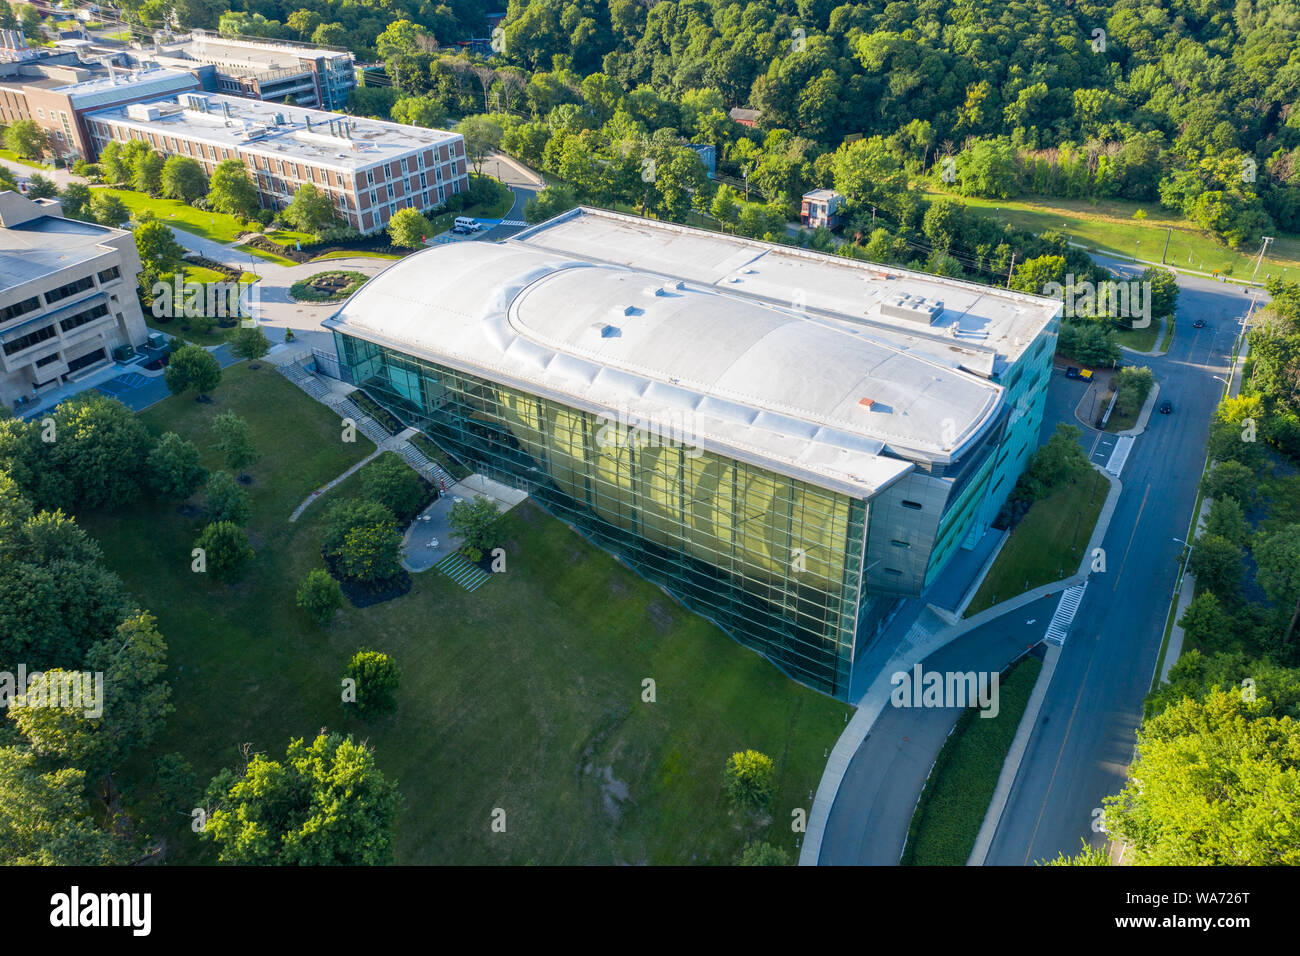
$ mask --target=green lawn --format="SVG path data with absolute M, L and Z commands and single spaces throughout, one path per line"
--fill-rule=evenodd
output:
M 149 789 L 154 756 L 178 750 L 193 763 L 201 781 L 238 761 L 238 745 L 281 755 L 290 736 L 313 736 L 322 726 L 355 733 L 372 743 L 380 768 L 397 782 L 406 799 L 397 834 L 398 863 L 730 863 L 745 841 L 721 793 L 721 769 L 728 754 L 749 746 L 772 755 L 779 772 L 771 823 L 758 834 L 795 854 L 790 811 L 809 807 L 829 749 L 845 726 L 847 706 L 801 687 L 529 502 L 513 510 L 505 522 L 507 569 L 471 594 L 435 570 L 417 576 L 410 594 L 367 610 L 347 608 L 322 632 L 293 605 L 300 577 L 320 563 L 322 504 L 358 491 L 355 474 L 292 525 L 286 518 L 302 499 L 373 449 L 368 441 L 343 444 L 338 419 L 266 367 L 254 372 L 241 365 L 227 371 L 209 406 L 187 398 L 168 398 L 141 416 L 153 431 L 173 430 L 200 443 L 208 466 L 218 466 L 209 425 L 216 414 L 231 409 L 247 418 L 263 457 L 251 466 L 253 515 L 248 531 L 258 554 L 245 582 L 230 588 L 211 585 L 188 570 L 197 521 L 146 505 L 117 516 L 89 515 L 84 522 L 143 605 L 155 611 L 170 645 L 170 674 L 176 707 L 161 742 L 127 768 L 126 784 Z M 398 714 L 368 726 L 343 713 L 337 696 L 345 661 L 362 644 L 391 653 L 403 671 Z M 171 862 L 208 862 L 212 855 L 180 818 L 168 841 Z M 493 808 L 507 812 L 507 833 L 491 832 Z M 656 681 L 657 702 L 642 703 L 643 679 Z
M 287 247 L 294 247 L 297 242 L 308 244 L 317 241 L 314 234 L 301 231 L 286 229 L 265 232 L 266 237 L 276 244 Z
M 1121 345 L 1140 352 L 1149 352 L 1154 349 L 1161 325 L 1159 320 L 1153 318 L 1150 325 L 1146 328 L 1139 329 L 1119 328 L 1115 331 L 1116 341 Z M 1167 324 L 1172 324 L 1172 320 L 1168 320 Z M 1162 350 L 1166 350 L 1162 344 Z
M 980 199 L 932 190 L 927 192 L 930 199 L 946 196 L 996 216 L 1000 220 L 1039 233 L 1051 229 L 1064 232 L 1070 240 L 1102 253 L 1159 262 L 1168 235 L 1169 241 L 1165 262 L 1204 272 L 1218 271 L 1248 280 L 1252 272 L 1259 245 L 1234 252 L 1206 233 L 1192 228 L 1180 217 L 1154 203 L 1139 203 L 1115 200 L 1095 202 L 1050 198 L 1021 201 Z M 1278 233 L 1258 277 L 1262 279 L 1271 266 L 1275 276 L 1282 270 L 1300 269 L 1300 236 Z M 1148 215 L 1141 221 L 1131 218 L 1139 208 Z
M 311 262 L 335 259 L 343 259 L 355 257 L 394 260 L 404 258 L 400 255 L 360 250 L 354 251 L 336 250 L 314 257 Z
M 1035 502 L 1003 547 L 966 611 L 967 617 L 1033 588 L 1066 578 L 1078 567 L 1109 489 L 1109 482 L 1102 474 L 1091 468 L 1081 479 L 1058 488 L 1045 498 Z
M 236 217 L 220 213 L 203 211 L 188 205 L 181 201 L 152 197 L 145 193 L 130 190 L 106 189 L 106 191 L 120 199 L 133 216 L 144 211 L 150 212 L 169 225 L 219 242 L 228 243 L 249 230 Z
M 1042 665 L 1035 657 L 1024 658 L 1003 675 L 999 685 L 997 717 L 983 718 L 977 708 L 965 709 L 937 757 L 913 816 L 902 864 L 964 866 L 970 856 L 1017 729 Z
M 0 157 L 33 169 L 46 173 L 50 172 L 49 168 L 45 165 L 37 161 L 26 159 L 21 157 L 13 150 L 6 148 L 0 148 Z
M 258 258 L 275 263 L 282 266 L 291 267 L 298 265 L 299 263 L 287 258 L 251 245 L 241 245 L 237 247 L 239 251 L 250 254 Z

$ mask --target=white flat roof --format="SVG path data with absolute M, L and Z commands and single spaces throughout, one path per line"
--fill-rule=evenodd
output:
M 925 352 L 937 360 L 987 376 L 999 374 L 1023 353 L 1061 309 L 1060 301 L 928 274 L 583 207 L 518 234 L 513 239 L 547 251 L 684 278 L 756 300 L 852 323 L 871 335 L 906 349 Z M 932 323 L 894 317 L 881 309 L 905 295 L 942 305 L 942 314 Z
M 138 107 L 158 106 L 165 112 L 155 119 L 137 119 L 129 115 L 130 105 L 117 106 L 92 113 L 91 118 L 162 136 L 180 137 L 275 158 L 299 160 L 352 172 L 460 140 L 460 134 L 306 108 L 218 94 L 193 92 L 142 102 Z M 333 135 L 329 123 L 350 123 L 350 137 Z M 206 102 L 207 112 L 183 106 L 189 102 Z M 276 125 L 277 116 L 285 121 Z
M 1003 403 L 1003 388 L 936 356 L 891 340 L 866 323 L 837 320 L 743 291 L 722 280 L 751 266 L 766 248 L 674 226 L 673 248 L 654 247 L 652 227 L 641 250 L 621 247 L 604 214 L 583 210 L 501 243 L 469 242 L 436 246 L 396 263 L 364 286 L 325 324 L 333 328 L 579 408 L 681 426 L 706 448 L 857 497 L 867 497 L 912 469 L 912 461 L 951 461 L 998 419 Z M 590 255 L 547 248 L 546 239 L 562 232 L 569 246 L 594 246 Z M 610 254 L 634 261 L 639 252 L 652 262 L 651 268 L 608 262 Z M 687 264 L 677 278 L 664 279 L 670 256 Z

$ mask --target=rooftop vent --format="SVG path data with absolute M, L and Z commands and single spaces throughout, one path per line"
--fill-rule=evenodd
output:
M 875 400 L 867 397 L 859 398 L 859 406 L 867 410 L 871 410 L 875 404 Z
M 602 338 L 612 338 L 621 336 L 621 329 L 613 325 L 606 324 L 601 327 L 600 334 Z
M 943 316 L 943 302 L 939 300 L 929 300 L 922 296 L 901 293 L 885 300 L 880 306 L 880 314 L 884 317 L 895 318 L 926 325 L 934 325 Z

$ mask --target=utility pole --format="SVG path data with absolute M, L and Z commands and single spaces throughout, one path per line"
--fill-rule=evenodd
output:
M 1166 255 L 1172 232 L 1172 228 L 1169 226 L 1167 233 L 1166 242 L 1162 251 L 1161 263 L 1165 265 L 1166 259 Z
M 1013 250 L 1007 281 L 1007 288 L 1010 289 L 1012 274 L 1014 269 L 1016 254 Z
M 1264 236 L 1259 256 L 1257 260 L 1255 268 L 1252 274 L 1252 282 L 1253 282 L 1262 263 L 1262 260 L 1269 246 L 1275 237 Z
M 874 230 L 874 223 L 876 216 L 876 208 L 873 204 L 872 209 L 872 220 L 871 225 Z

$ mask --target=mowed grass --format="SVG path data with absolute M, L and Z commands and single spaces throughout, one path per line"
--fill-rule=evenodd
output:
M 310 261 L 314 262 L 325 260 L 355 258 L 367 258 L 393 260 L 402 259 L 401 255 L 360 250 L 353 251 L 341 250 L 335 250 L 315 257 Z
M 328 629 L 318 629 L 293 605 L 296 586 L 307 571 L 320 565 L 321 519 L 330 501 L 360 492 L 355 474 L 290 523 L 287 516 L 300 501 L 373 449 L 367 441 L 343 445 L 337 418 L 265 367 L 228 369 L 211 405 L 169 398 L 141 416 L 154 431 L 173 430 L 201 444 L 209 467 L 221 466 L 212 451 L 211 419 L 230 409 L 248 418 L 262 456 L 251 468 L 253 515 L 248 531 L 258 553 L 247 579 L 233 587 L 214 586 L 190 571 L 190 550 L 199 522 L 147 505 L 118 516 L 90 515 L 85 524 L 141 602 L 156 613 L 170 646 L 169 669 L 177 709 L 157 746 L 134 762 L 126 782 L 148 789 L 154 757 L 177 750 L 192 762 L 202 783 L 222 767 L 238 765 L 240 744 L 280 757 L 291 736 L 313 736 L 322 726 L 353 733 L 373 744 L 379 766 L 398 783 L 406 802 L 396 830 L 398 863 L 731 863 L 749 835 L 767 839 L 795 854 L 790 812 L 808 808 L 829 748 L 842 730 L 849 708 L 795 683 L 529 502 L 512 510 L 505 522 L 507 568 L 471 594 L 435 570 L 416 576 L 410 594 L 367 610 L 347 606 Z M 345 714 L 338 700 L 345 661 L 362 645 L 390 653 L 403 671 L 397 714 L 368 726 Z M 732 751 L 753 747 L 774 757 L 779 786 L 768 826 L 746 835 L 728 811 L 721 787 L 721 767 Z M 180 818 L 168 852 L 174 862 L 209 862 L 214 858 Z M 505 811 L 506 832 L 492 832 L 492 813 Z M 647 679 L 654 681 L 655 702 L 643 701 Z
M 1035 502 L 1004 545 L 967 609 L 967 617 L 1033 588 L 1069 577 L 1077 569 L 1109 490 L 1109 483 L 1104 475 L 1091 468 L 1082 478 L 1058 488 L 1046 497 Z
M 117 197 L 134 218 L 143 212 L 149 212 L 168 225 L 219 242 L 228 243 L 249 230 L 240 219 L 226 214 L 200 210 L 177 200 L 152 197 L 146 193 L 130 190 L 107 188 L 105 191 Z
M 1123 258 L 1160 262 L 1163 253 L 1168 264 L 1204 272 L 1216 271 L 1249 280 L 1260 245 L 1233 251 L 1209 234 L 1195 229 L 1174 212 L 1160 208 L 1159 204 L 1111 200 L 1095 202 L 1047 197 L 1026 201 L 983 199 L 930 190 L 928 198 L 946 197 L 1037 234 L 1050 229 L 1065 233 L 1069 240 L 1093 250 Z M 1300 268 L 1300 235 L 1277 233 L 1259 275 L 1260 280 L 1270 269 L 1274 275 Z M 1132 215 L 1141 208 L 1147 218 L 1135 221 Z
M 996 717 L 982 717 L 978 708 L 966 708 L 938 755 L 914 813 L 902 861 L 903 865 L 964 866 L 973 849 L 1012 742 L 1042 665 L 1035 657 L 1025 657 L 999 679 L 998 710 Z

